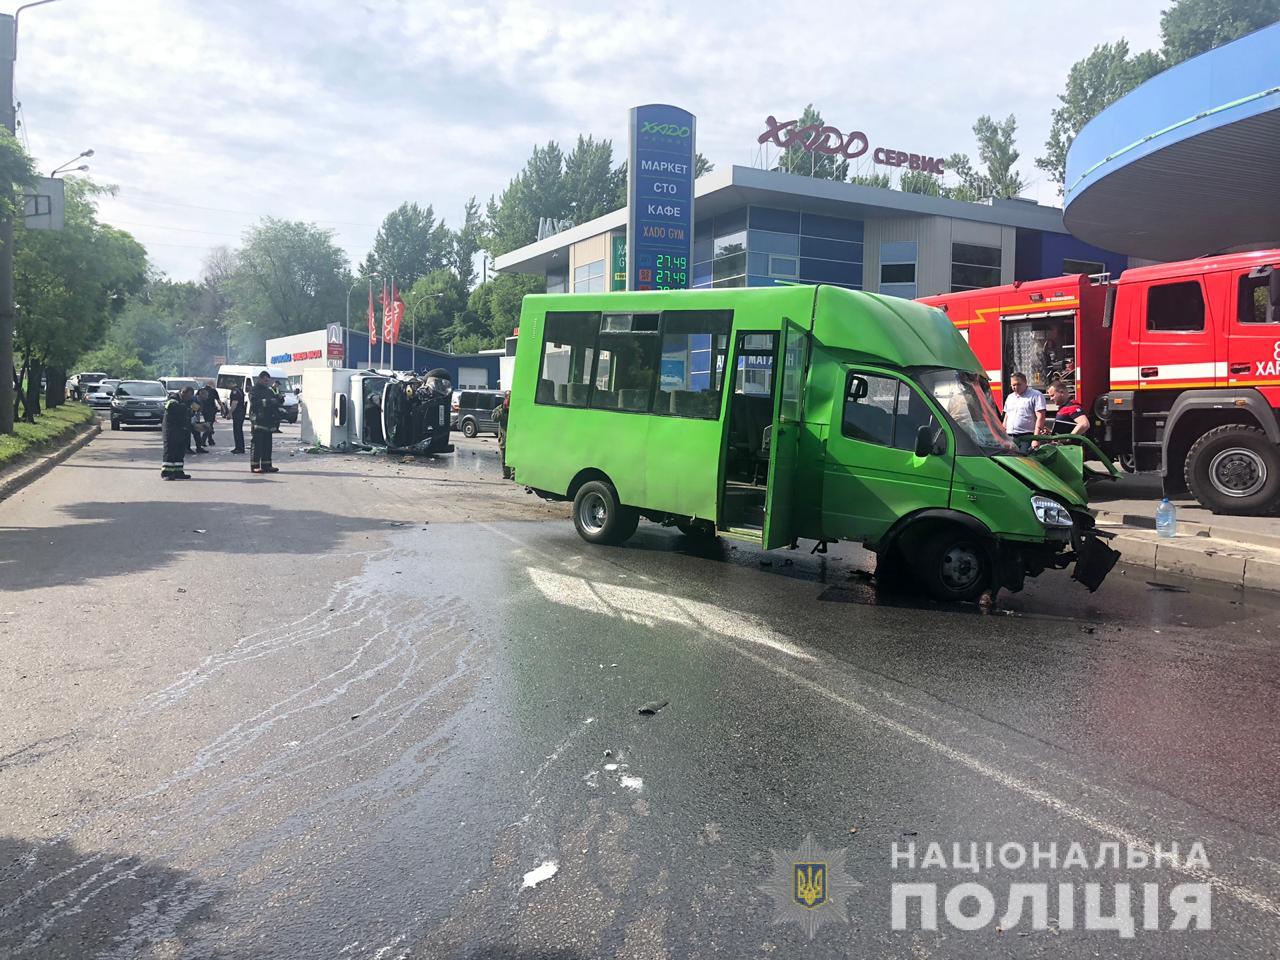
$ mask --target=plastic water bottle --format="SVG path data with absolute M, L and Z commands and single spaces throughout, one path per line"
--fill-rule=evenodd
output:
M 1155 522 L 1158 535 L 1162 538 L 1172 538 L 1176 536 L 1176 509 L 1167 497 L 1162 499 L 1156 510 Z

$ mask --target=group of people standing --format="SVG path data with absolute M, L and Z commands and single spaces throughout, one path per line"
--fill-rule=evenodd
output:
M 215 445 L 213 426 L 218 414 L 231 420 L 234 445 L 231 454 L 245 454 L 244 423 L 247 416 L 251 423 L 250 465 L 252 473 L 263 474 L 280 472 L 272 463 L 272 434 L 278 429 L 283 409 L 283 398 L 266 370 L 260 372 L 247 398 L 239 385 L 233 386 L 225 405 L 212 384 L 197 391 L 188 386 L 167 401 L 163 421 L 163 454 L 161 475 L 163 480 L 180 480 L 192 478 L 185 471 L 185 456 L 209 452 L 207 446 Z
M 1046 434 L 1047 404 L 1045 395 L 1029 386 L 1026 375 L 1016 371 L 1010 378 L 1011 393 L 1004 400 L 1004 429 L 1018 447 L 1025 451 L 1038 448 L 1040 441 L 1033 438 Z M 1053 381 L 1046 388 L 1050 400 L 1057 408 L 1051 433 L 1056 434 L 1084 435 L 1090 427 L 1089 416 L 1075 399 L 1071 388 L 1062 381 Z

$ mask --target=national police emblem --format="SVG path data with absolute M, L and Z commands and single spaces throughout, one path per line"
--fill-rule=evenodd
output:
M 829 921 L 848 922 L 847 899 L 854 890 L 862 886 L 847 875 L 845 867 L 846 849 L 826 850 L 818 846 L 810 833 L 797 851 L 773 850 L 773 878 L 758 888 L 774 897 L 776 908 L 775 924 L 791 920 L 797 922 L 811 940 L 822 925 Z

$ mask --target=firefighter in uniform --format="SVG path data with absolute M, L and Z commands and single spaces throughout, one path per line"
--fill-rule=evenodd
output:
M 187 451 L 191 428 L 191 406 L 193 391 L 189 386 L 180 391 L 179 397 L 169 399 L 165 406 L 162 429 L 163 447 L 162 469 L 161 474 L 163 480 L 180 480 L 191 479 L 184 469 L 184 462 Z
M 272 433 L 279 420 L 279 413 L 282 402 L 278 391 L 274 390 L 269 372 L 262 370 L 251 390 L 249 402 L 249 413 L 252 428 L 251 445 L 251 471 L 255 473 L 275 473 L 280 471 L 272 465 Z

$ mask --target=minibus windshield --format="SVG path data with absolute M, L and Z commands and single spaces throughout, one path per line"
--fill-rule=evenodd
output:
M 1017 451 L 1016 447 L 1003 428 L 1002 420 L 985 379 L 976 374 L 950 369 L 932 369 L 917 373 L 917 382 L 937 400 L 957 428 L 967 434 L 984 453 L 991 454 Z

